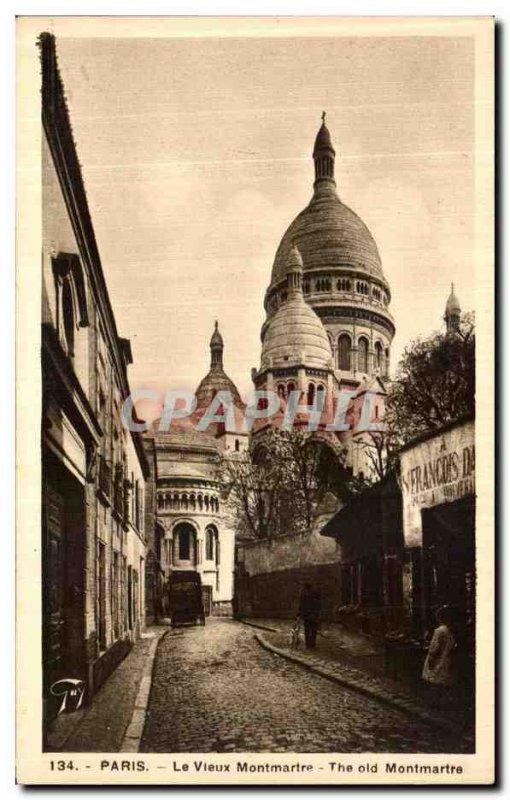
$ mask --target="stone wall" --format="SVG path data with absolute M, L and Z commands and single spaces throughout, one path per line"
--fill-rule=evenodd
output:
M 290 618 L 296 616 L 300 594 L 304 583 L 310 581 L 321 593 L 325 618 L 332 618 L 340 605 L 340 576 L 339 553 L 335 540 L 319 534 L 329 514 L 317 514 L 312 531 L 306 534 L 289 534 L 269 539 L 238 543 L 236 553 L 236 569 L 234 583 L 234 615 L 239 616 Z
M 292 618 L 297 615 L 300 593 L 305 582 L 309 582 L 320 591 L 322 602 L 322 615 L 324 619 L 333 619 L 340 604 L 340 565 L 336 563 L 311 565 L 248 576 L 244 575 L 236 576 L 235 583 L 235 616 L 240 617 L 281 618 Z
M 312 565 L 329 564 L 338 560 L 338 554 L 336 542 L 332 539 L 320 535 L 318 524 L 310 534 L 289 534 L 269 539 L 245 543 L 238 547 L 238 560 L 242 562 L 246 573 L 250 575 L 258 575 L 283 570 L 298 569 Z

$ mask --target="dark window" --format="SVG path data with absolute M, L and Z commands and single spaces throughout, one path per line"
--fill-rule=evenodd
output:
M 308 387 L 307 399 L 308 405 L 313 405 L 315 397 L 315 387 L 313 383 L 310 383 Z
M 214 532 L 210 529 L 206 529 L 206 560 L 210 561 L 214 560 Z
M 351 339 L 347 334 L 343 334 L 339 337 L 338 344 L 338 366 L 340 370 L 351 371 Z
M 191 539 L 189 531 L 181 528 L 179 532 L 179 560 L 190 560 Z
M 67 347 L 70 355 L 74 355 L 74 315 L 71 286 L 67 280 L 63 284 L 62 305 L 64 330 Z
M 382 346 L 380 342 L 377 342 L 375 346 L 375 356 L 376 368 L 380 370 L 382 369 L 383 359 L 383 350 Z
M 358 342 L 358 370 L 365 373 L 368 372 L 368 340 L 363 337 L 361 337 Z

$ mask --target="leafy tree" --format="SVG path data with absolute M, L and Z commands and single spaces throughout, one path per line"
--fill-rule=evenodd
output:
M 425 339 L 419 338 L 410 343 L 405 349 L 394 380 L 389 388 L 385 411 L 386 443 L 390 454 L 401 444 L 426 431 L 432 431 L 447 423 L 475 410 L 475 348 L 474 315 L 470 312 L 462 317 L 459 330 L 453 333 L 436 333 Z

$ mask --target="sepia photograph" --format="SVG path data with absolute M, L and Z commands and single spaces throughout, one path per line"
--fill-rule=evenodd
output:
M 19 404 L 30 406 L 30 418 L 18 416 L 18 479 L 32 487 L 18 511 L 18 586 L 32 585 L 18 610 L 18 770 L 27 783 L 348 783 L 490 783 L 494 778 L 494 521 L 493 408 L 479 394 L 494 384 L 493 18 L 126 18 L 22 17 L 18 19 L 18 240 Z

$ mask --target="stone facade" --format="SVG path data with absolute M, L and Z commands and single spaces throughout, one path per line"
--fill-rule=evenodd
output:
M 172 420 L 168 430 L 163 430 L 159 419 L 145 436 L 146 445 L 154 454 L 151 479 L 154 487 L 155 522 L 158 542 L 157 570 L 163 582 L 160 607 L 153 606 L 152 617 L 166 616 L 166 596 L 164 586 L 173 571 L 195 570 L 201 577 L 205 614 L 232 614 L 235 533 L 229 503 L 221 482 L 222 458 L 235 458 L 235 454 L 246 450 L 249 436 L 242 428 L 241 419 L 244 412 L 244 407 L 237 389 L 223 369 L 223 341 L 217 323 L 210 342 L 211 361 L 209 371 L 196 390 L 197 408 L 192 417 Z M 228 392 L 233 402 L 233 427 L 223 422 L 212 422 L 205 431 L 197 430 L 198 423 L 218 392 Z
M 127 372 L 132 359 L 129 341 L 118 336 L 91 221 L 58 68 L 54 37 L 41 35 L 43 144 L 42 149 L 42 375 L 43 381 L 42 448 L 43 689 L 47 717 L 51 717 L 59 700 L 50 693 L 53 682 L 66 677 L 84 680 L 89 698 L 121 659 L 144 625 L 145 545 L 144 497 L 148 466 L 140 437 L 127 431 L 121 422 L 121 406 L 130 393 Z

